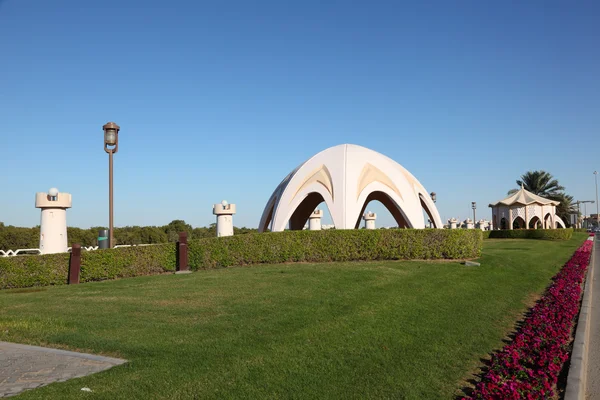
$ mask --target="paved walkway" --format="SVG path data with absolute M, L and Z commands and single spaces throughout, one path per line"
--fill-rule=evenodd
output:
M 26 390 L 35 388 L 55 382 L 65 381 L 72 378 L 81 377 L 108 369 L 114 366 L 122 364 L 127 360 L 99 356 L 41 347 L 24 345 L 4 342 L 0 342 L 0 398 L 15 395 Z
M 592 400 L 596 399 L 600 399 L 600 238 L 596 237 L 594 244 L 594 274 L 592 289 L 591 312 L 589 338 L 587 367 L 586 380 L 586 399 Z

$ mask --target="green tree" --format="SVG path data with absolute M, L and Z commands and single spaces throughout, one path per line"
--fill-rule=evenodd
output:
M 558 180 L 549 173 L 540 169 L 540 171 L 529 171 L 522 175 L 520 180 L 516 180 L 518 187 L 524 186 L 523 187 L 530 192 L 539 196 L 552 199 L 552 196 L 556 196 L 562 194 L 565 188 L 559 184 Z M 509 195 L 518 191 L 520 189 L 511 189 L 508 193 Z

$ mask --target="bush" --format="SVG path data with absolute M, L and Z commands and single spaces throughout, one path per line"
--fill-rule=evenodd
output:
M 16 288 L 36 286 L 61 285 L 67 283 L 69 260 L 70 255 L 67 253 L 60 253 L 58 254 L 36 255 L 28 255 L 9 257 L 0 257 L 0 289 Z
M 290 231 L 273 233 L 249 234 L 219 238 L 215 237 L 193 240 L 188 243 L 189 268 L 193 270 L 264 263 L 348 261 L 415 259 L 467 259 L 481 256 L 482 235 L 480 230 L 397 229 L 363 230 Z M 154 274 L 176 271 L 176 245 L 172 243 L 90 251 L 82 251 L 80 282 L 86 282 Z M 0 258 L 0 289 L 23 287 L 66 284 L 68 275 L 69 253 L 36 256 L 20 256 Z
M 490 231 L 489 238 L 492 239 L 532 239 L 555 240 L 567 240 L 571 239 L 573 232 L 573 228 L 567 228 L 565 229 L 530 229 L 508 230 L 498 230 Z
M 167 243 L 154 245 L 129 247 L 91 251 L 82 251 L 81 256 L 81 265 L 80 282 L 85 282 L 148 275 L 153 275 L 162 273 L 175 271 L 176 265 L 176 245 Z
M 312 262 L 384 260 L 409 259 L 457 259 L 476 258 L 481 254 L 482 240 L 481 230 L 401 229 L 377 230 L 338 230 L 274 232 L 195 240 L 189 242 L 189 265 L 192 270 L 263 263 Z

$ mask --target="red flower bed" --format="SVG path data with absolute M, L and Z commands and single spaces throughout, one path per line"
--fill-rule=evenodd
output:
M 579 309 L 579 302 L 582 291 L 582 283 L 589 263 L 593 241 L 587 240 L 574 254 L 557 275 L 553 278 L 553 282 L 541 299 L 532 309 L 530 314 L 519 329 L 513 342 L 507 345 L 498 353 L 492 356 L 489 369 L 471 395 L 462 399 L 496 399 L 500 400 L 517 399 L 538 399 L 552 397 L 557 380 L 564 363 L 569 358 L 568 349 L 572 328 Z

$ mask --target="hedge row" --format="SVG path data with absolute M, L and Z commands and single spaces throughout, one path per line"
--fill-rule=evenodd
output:
M 434 229 L 414 230 L 410 229 L 366 230 L 289 231 L 274 233 L 248 234 L 228 237 L 193 240 L 188 243 L 189 269 L 194 270 L 264 263 L 350 261 L 416 259 L 467 259 L 481 256 L 482 232 L 478 230 L 442 230 Z M 85 282 L 164 273 L 174 271 L 176 267 L 176 244 L 158 244 L 154 245 L 91 251 L 82 251 L 80 281 Z M 21 256 L 0 258 L 0 289 L 36 286 L 67 284 L 69 253 L 36 256 Z
M 225 237 L 217 239 L 200 239 L 189 243 L 189 264 L 191 269 L 202 269 L 263 263 L 310 262 L 422 259 L 457 259 L 476 258 L 481 254 L 482 240 L 481 231 L 474 230 L 408 229 L 378 230 L 333 230 L 311 231 L 290 231 L 273 233 L 253 234 Z
M 567 240 L 571 239 L 573 232 L 573 228 L 567 228 L 565 229 L 528 229 L 506 230 L 498 230 L 488 231 L 488 237 L 491 239 L 531 239 L 554 240 Z
M 175 257 L 176 246 L 172 243 L 92 251 L 81 251 L 81 263 L 80 282 L 85 282 L 148 275 L 153 275 L 171 271 L 175 271 Z M 0 289 L 67 284 L 70 253 L 60 253 L 58 254 L 36 255 L 29 255 L 0 258 Z

